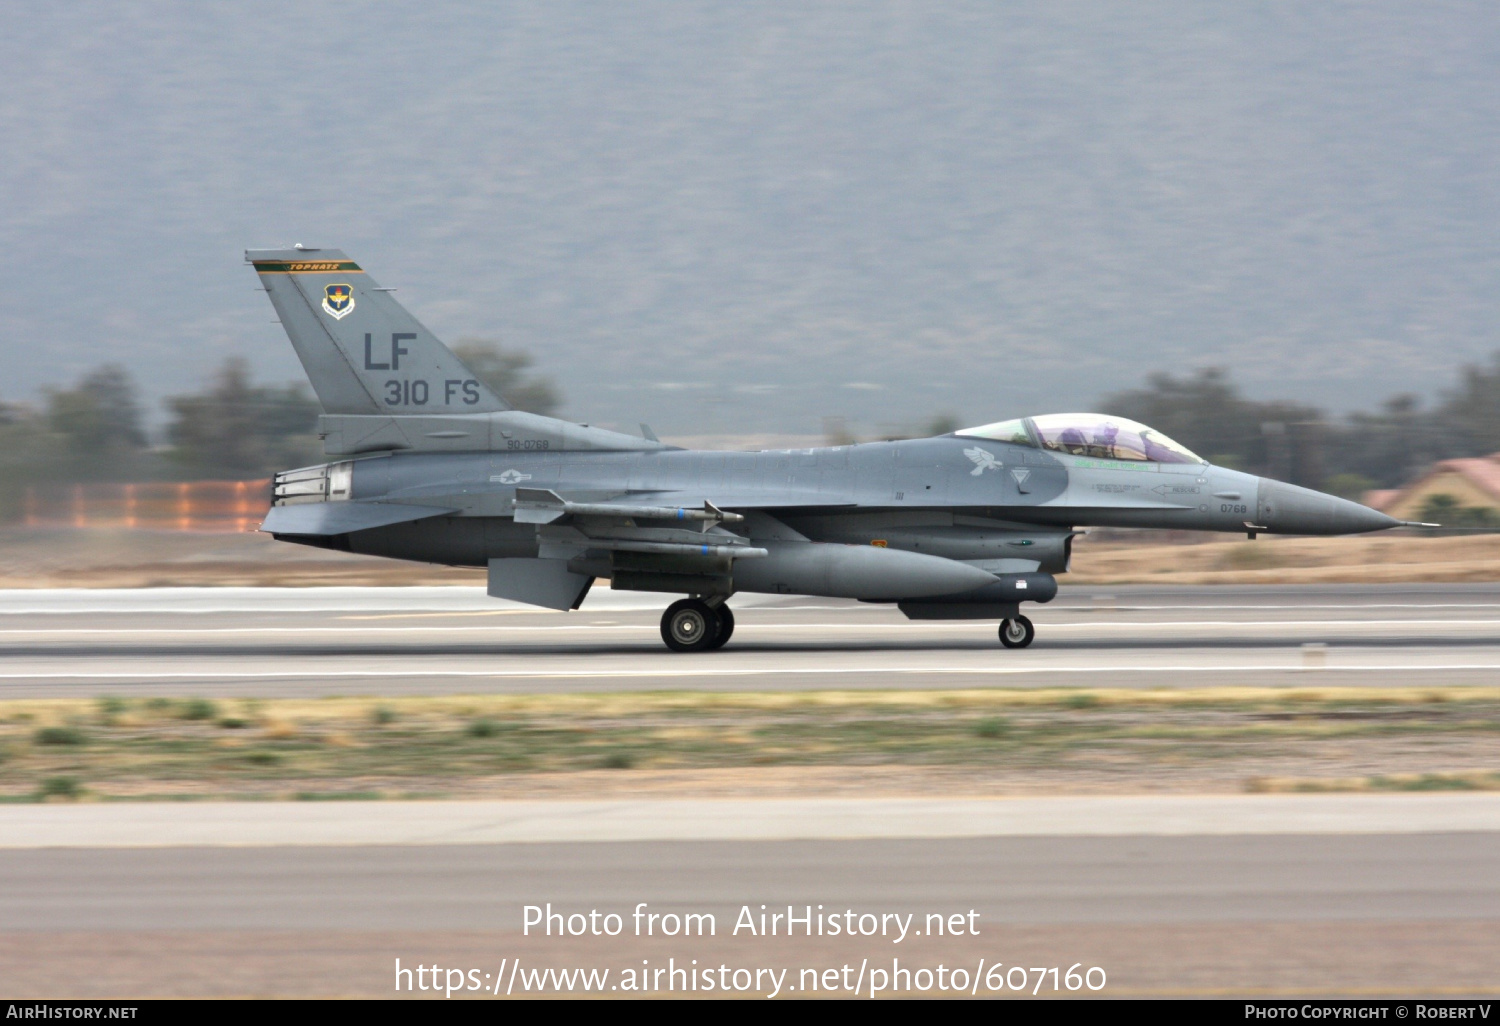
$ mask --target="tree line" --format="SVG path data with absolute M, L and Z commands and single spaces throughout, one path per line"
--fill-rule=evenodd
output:
M 1182 376 L 1152 373 L 1141 387 L 1108 394 L 1098 404 L 1100 411 L 1138 420 L 1176 439 L 1213 463 L 1358 498 L 1366 489 L 1404 485 L 1436 460 L 1500 452 L 1500 355 L 1497 351 L 1487 364 L 1462 367 L 1456 383 L 1428 407 L 1413 394 L 1394 395 L 1374 409 L 1334 418 L 1311 404 L 1246 398 L 1223 368 L 1204 368 Z M 243 359 L 229 358 L 202 391 L 166 399 L 167 424 L 152 440 L 134 382 L 122 367 L 110 363 L 88 372 L 70 388 L 47 390 L 42 405 L 0 404 L 0 490 L 37 482 L 249 479 L 325 459 L 316 431 L 319 406 L 304 384 L 256 385 Z M 553 383 L 532 373 L 530 356 L 485 339 L 463 339 L 453 349 L 475 374 L 517 408 L 548 415 L 561 401 Z M 958 422 L 946 417 L 934 421 L 928 433 L 952 431 Z
M 1258 401 L 1244 397 L 1224 369 L 1207 367 L 1180 378 L 1163 372 L 1149 376 L 1144 387 L 1112 393 L 1101 401 L 1101 411 L 1138 420 L 1174 438 L 1213 463 L 1357 498 L 1368 489 L 1398 487 L 1412 480 L 1438 459 L 1485 456 L 1500 450 L 1500 355 L 1497 351 L 1487 364 L 1462 367 L 1457 382 L 1428 407 L 1412 394 L 1393 395 L 1375 409 L 1333 418 L 1315 406 L 1285 401 Z
M 316 431 L 320 406 L 304 384 L 272 385 L 255 383 L 243 358 L 228 358 L 203 390 L 165 399 L 166 424 L 152 437 L 135 383 L 123 367 L 109 363 L 85 373 L 72 387 L 46 390 L 41 404 L 0 404 L 0 515 L 11 511 L 17 486 L 50 482 L 184 480 L 240 480 L 266 477 L 278 470 L 322 462 L 325 458 Z M 477 376 L 518 409 L 550 414 L 559 403 L 558 392 L 551 382 L 530 372 L 531 357 L 484 339 L 463 339 L 452 348 Z
M 1456 382 L 1429 407 L 1413 394 L 1392 395 L 1376 408 L 1335 417 L 1312 405 L 1284 400 L 1247 399 L 1224 368 L 1208 367 L 1178 377 L 1170 373 L 1151 373 L 1141 387 L 1109 393 L 1097 402 L 1096 411 L 1130 418 L 1164 433 L 1215 464 L 1326 491 L 1357 500 L 1370 489 L 1399 487 L 1413 480 L 1437 460 L 1500 453 L 1500 354 L 1498 350 L 1486 365 L 1463 366 Z M 921 426 L 881 432 L 875 436 L 886 441 L 948 433 L 969 422 L 945 412 Z M 859 442 L 841 417 L 824 418 L 824 435 L 829 445 Z M 1442 508 L 1429 518 L 1451 523 L 1461 515 Z M 989 411 L 990 419 L 1027 411 Z

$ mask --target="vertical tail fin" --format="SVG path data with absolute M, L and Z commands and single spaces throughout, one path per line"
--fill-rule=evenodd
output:
M 485 413 L 510 409 L 469 371 L 456 356 L 340 250 L 246 250 L 272 302 L 326 413 L 333 414 Z

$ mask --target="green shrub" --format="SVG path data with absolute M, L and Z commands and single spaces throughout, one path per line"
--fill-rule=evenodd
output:
M 387 706 L 382 705 L 374 708 L 371 712 L 371 718 L 374 724 L 381 726 L 385 726 L 394 722 L 397 717 L 395 710 Z
M 282 760 L 281 756 L 277 753 L 268 751 L 253 751 L 246 754 L 244 757 L 246 761 L 254 765 L 259 765 L 266 766 L 279 764 Z
M 469 736 L 477 738 L 490 738 L 499 733 L 499 725 L 488 719 L 479 719 L 468 724 L 466 732 Z
M 1064 704 L 1067 708 L 1080 710 L 1097 707 L 1100 703 L 1100 699 L 1096 694 L 1085 692 L 1080 692 L 1067 697 Z
M 245 720 L 234 717 L 226 717 L 218 720 L 218 726 L 227 729 L 242 729 L 247 725 Z
M 631 754 L 624 752 L 614 752 L 604 757 L 600 764 L 602 768 L 609 769 L 623 770 L 632 768 L 636 761 Z
M 299 801 L 377 801 L 384 797 L 379 791 L 341 791 L 327 792 L 303 791 L 295 793 L 295 799 Z
M 1426 773 L 1413 778 L 1393 778 L 1385 776 L 1375 776 L 1370 779 L 1371 786 L 1378 790 L 1417 791 L 1459 791 L 1486 790 L 1485 781 L 1448 774 Z
M 1500 524 L 1500 516 L 1493 508 L 1462 505 L 1458 499 L 1448 494 L 1438 493 L 1430 496 L 1424 504 L 1419 514 L 1420 519 L 1425 522 L 1435 523 L 1443 527 L 1458 528 L 1492 528 Z
M 184 701 L 178 709 L 178 717 L 183 720 L 198 721 L 214 719 L 218 714 L 217 704 L 207 699 L 196 698 Z
M 64 776 L 46 778 L 42 783 L 38 791 L 38 796 L 43 799 L 54 797 L 70 799 L 75 799 L 81 795 L 82 789 L 80 782 L 76 778 Z
M 68 726 L 55 726 L 39 729 L 35 735 L 35 740 L 38 744 L 47 745 L 80 745 L 85 743 L 85 737 L 81 731 L 76 728 Z
M 977 736 L 987 739 L 998 739 L 1008 736 L 1011 732 L 1011 725 L 1009 721 L 1001 716 L 980 721 L 976 727 Z

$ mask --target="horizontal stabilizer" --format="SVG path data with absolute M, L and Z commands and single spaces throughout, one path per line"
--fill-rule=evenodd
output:
M 272 507 L 261 526 L 260 531 L 276 535 L 333 536 L 455 513 L 457 509 L 407 504 L 355 502 L 322 502 Z

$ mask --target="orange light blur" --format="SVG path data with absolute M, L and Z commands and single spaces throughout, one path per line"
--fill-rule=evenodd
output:
M 270 506 L 271 482 L 267 479 L 232 481 L 148 482 L 27 486 L 22 521 L 28 527 L 116 528 L 223 533 L 253 532 Z

